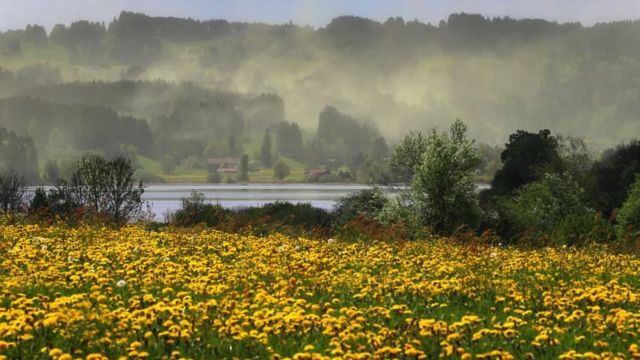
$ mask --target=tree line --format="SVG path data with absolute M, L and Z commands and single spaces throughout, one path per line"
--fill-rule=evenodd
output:
M 342 200 L 337 211 L 341 224 L 353 222 L 372 221 L 387 227 L 394 226 L 402 228 L 405 238 L 421 237 L 427 234 L 451 235 L 471 232 L 497 235 L 502 243 L 525 243 L 531 245 L 546 245 L 555 244 L 578 245 L 590 242 L 628 241 L 636 239 L 640 229 L 640 142 L 636 140 L 608 149 L 599 159 L 593 159 L 582 139 L 554 135 L 546 129 L 535 132 L 519 130 L 511 135 L 500 156 L 502 165 L 493 178 L 489 189 L 477 191 L 474 181 L 474 171 L 483 157 L 474 140 L 469 139 L 466 125 L 458 120 L 452 124 L 449 132 L 409 132 L 392 152 L 390 164 L 407 187 L 394 188 L 395 195 L 390 197 L 378 187 L 355 194 Z
M 277 162 L 273 160 L 280 156 L 302 163 L 307 167 L 328 169 L 324 181 L 368 181 L 388 177 L 380 168 L 376 173 L 370 170 L 389 154 L 387 142 L 373 123 L 355 118 L 328 105 L 319 114 L 315 134 L 305 134 L 297 122 L 286 121 L 282 98 L 272 94 L 251 95 L 209 90 L 190 83 L 171 83 L 163 81 L 129 81 L 107 82 L 94 81 L 44 85 L 25 90 L 21 96 L 0 99 L 0 126 L 21 136 L 31 138 L 40 154 L 67 154 L 77 152 L 97 152 L 106 155 L 126 154 L 134 160 L 139 155 L 158 160 L 166 173 L 172 173 L 177 166 L 204 169 L 209 158 L 239 158 L 250 155 L 255 166 L 270 168 Z M 256 137 L 263 134 L 261 154 L 249 154 L 244 148 L 251 137 Z M 37 162 L 25 162 L 23 171 L 38 175 Z M 278 174 L 282 175 L 289 172 L 281 162 L 278 167 Z M 53 168 L 55 161 L 49 155 L 45 161 Z M 29 181 L 36 180 L 37 176 L 28 175 Z M 139 119 L 135 114 L 149 116 Z
M 326 235 L 332 234 L 358 240 L 383 237 L 408 240 L 432 235 L 464 237 L 468 234 L 482 234 L 483 239 L 509 244 L 544 245 L 581 245 L 593 242 L 633 245 L 640 234 L 640 140 L 621 144 L 594 159 L 581 139 L 553 135 L 547 128 L 536 132 L 519 130 L 512 134 L 500 155 L 502 166 L 492 179 L 490 188 L 478 192 L 474 179 L 475 171 L 483 156 L 476 142 L 469 137 L 466 124 L 456 119 L 448 131 L 410 132 L 392 150 L 387 164 L 395 173 L 396 184 L 387 188 L 376 186 L 341 199 L 333 213 L 298 205 L 278 204 L 236 211 L 227 210 L 218 205 L 206 203 L 198 193 L 184 200 L 182 209 L 168 219 L 172 225 L 190 226 L 202 223 L 234 231 L 251 228 L 258 232 L 291 231 L 297 234 L 310 233 Z M 104 220 L 118 225 L 144 215 L 142 198 L 143 186 L 134 177 L 135 168 L 127 157 L 117 156 L 110 160 L 96 155 L 81 157 L 70 177 L 60 179 L 51 189 L 37 188 L 28 198 L 24 177 L 7 167 L 0 176 L 0 208 L 5 212 L 22 213 L 46 219 Z

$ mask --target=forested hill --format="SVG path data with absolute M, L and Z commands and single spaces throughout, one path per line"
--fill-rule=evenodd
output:
M 469 124 L 470 135 L 482 143 L 502 145 L 517 128 L 536 132 L 547 127 L 554 133 L 582 137 L 596 153 L 640 134 L 640 20 L 584 26 L 577 23 L 563 24 L 535 19 L 488 18 L 470 14 L 454 14 L 437 25 L 395 18 L 382 22 L 351 16 L 339 16 L 321 28 L 287 24 L 240 23 L 223 20 L 200 21 L 123 12 L 109 24 L 81 20 L 49 29 L 36 25 L 0 33 L 0 100 L 0 124 L 8 133 L 36 140 L 41 169 L 46 158 L 72 157 L 85 150 L 108 152 L 115 148 L 145 157 L 143 164 L 159 172 L 161 162 L 168 172 L 195 168 L 204 179 L 206 159 L 249 154 L 251 162 L 258 162 L 262 140 L 274 136 L 273 153 L 284 157 L 294 168 L 348 167 L 351 178 L 366 164 L 373 164 L 409 129 L 445 128 L 457 117 Z M 60 130 L 69 128 L 79 133 L 104 128 L 105 139 L 97 131 L 91 135 L 105 143 L 95 147 L 61 139 Z M 143 138 L 135 141 L 119 132 L 132 123 Z M 334 123 L 344 130 L 323 136 L 319 131 Z M 16 118 L 32 124 L 25 127 Z M 98 120 L 101 127 L 90 125 Z
M 533 19 L 487 18 L 478 15 L 456 14 L 436 25 L 391 18 L 382 23 L 358 17 L 342 16 L 319 29 L 291 24 L 272 25 L 230 22 L 223 20 L 200 21 L 123 12 L 109 24 L 80 21 L 67 25 L 57 25 L 48 33 L 38 25 L 0 34 L 2 46 L 1 66 L 12 71 L 17 79 L 23 67 L 45 62 L 60 72 L 62 81 L 141 79 L 191 80 L 209 87 L 230 91 L 279 94 L 285 101 L 288 119 L 313 129 L 318 112 L 327 105 L 335 106 L 357 117 L 371 119 L 393 138 L 409 127 L 427 128 L 448 123 L 452 118 L 459 117 L 470 123 L 472 135 L 486 142 L 502 144 L 509 133 L 517 128 L 535 129 L 551 127 L 558 132 L 586 137 L 591 143 L 602 146 L 616 143 L 639 131 L 640 55 L 640 21 L 631 21 L 583 26 L 577 23 L 565 24 Z
M 199 109 L 210 115 L 211 122 L 199 124 L 187 124 L 194 119 L 183 116 L 183 127 L 193 127 L 198 133 L 223 132 L 225 136 L 232 132 L 239 136 L 245 127 L 254 130 L 262 131 L 269 126 L 285 120 L 285 112 L 283 100 L 275 94 L 266 94 L 254 95 L 207 89 L 190 83 L 173 83 L 160 80 L 152 81 L 136 81 L 125 80 L 112 82 L 99 81 L 85 82 L 78 81 L 35 87 L 23 92 L 22 95 L 44 99 L 57 103 L 70 104 L 80 103 L 84 104 L 106 106 L 116 111 L 146 118 L 153 124 L 158 117 L 171 116 Z

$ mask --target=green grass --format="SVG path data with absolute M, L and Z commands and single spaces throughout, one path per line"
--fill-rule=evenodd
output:
M 180 166 L 176 167 L 172 174 L 165 174 L 162 169 L 162 165 L 159 161 L 143 156 L 138 156 L 137 163 L 140 171 L 144 173 L 158 177 L 162 179 L 166 182 L 206 182 L 207 178 L 207 171 L 204 169 L 191 169 Z

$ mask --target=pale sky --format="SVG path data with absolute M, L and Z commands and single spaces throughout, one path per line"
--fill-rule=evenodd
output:
M 597 22 L 617 20 L 640 19 L 640 0 L 147 0 L 0 0 L 0 30 L 23 28 L 31 22 L 51 28 L 56 23 L 67 24 L 78 19 L 109 22 L 123 10 L 142 12 L 150 15 L 184 17 L 203 19 L 223 19 L 254 22 L 281 23 L 292 21 L 302 25 L 323 26 L 334 17 L 340 15 L 356 15 L 382 21 L 392 16 L 401 16 L 408 20 L 416 19 L 436 24 L 453 12 L 479 13 L 488 16 L 509 16 L 517 18 L 541 18 L 563 22 L 579 21 L 587 25 Z

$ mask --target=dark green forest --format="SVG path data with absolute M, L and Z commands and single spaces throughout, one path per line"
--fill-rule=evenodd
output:
M 292 170 L 289 179 L 303 180 L 303 169 L 324 169 L 326 181 L 389 182 L 395 177 L 385 164 L 393 145 L 410 129 L 446 128 L 457 117 L 468 123 L 470 135 L 478 140 L 485 156 L 478 169 L 479 178 L 490 179 L 499 168 L 501 151 L 513 131 L 549 129 L 555 134 L 582 138 L 595 159 L 605 150 L 634 138 L 640 130 L 640 20 L 587 25 L 531 19 L 489 18 L 471 14 L 455 14 L 436 25 L 394 18 L 381 22 L 350 16 L 337 17 L 321 28 L 287 24 L 240 23 L 223 20 L 200 21 L 123 12 L 109 24 L 81 20 L 49 29 L 36 25 L 0 33 L 0 125 L 7 151 L 0 159 L 5 167 L 16 167 L 33 181 L 50 179 L 49 173 L 65 172 L 65 163 L 85 152 L 113 155 L 124 154 L 135 160 L 146 180 L 161 181 L 170 175 L 184 173 L 190 179 L 206 180 L 208 159 L 249 157 L 250 178 L 261 179 L 257 172 L 281 161 Z M 28 161 L 17 158 L 23 147 Z

